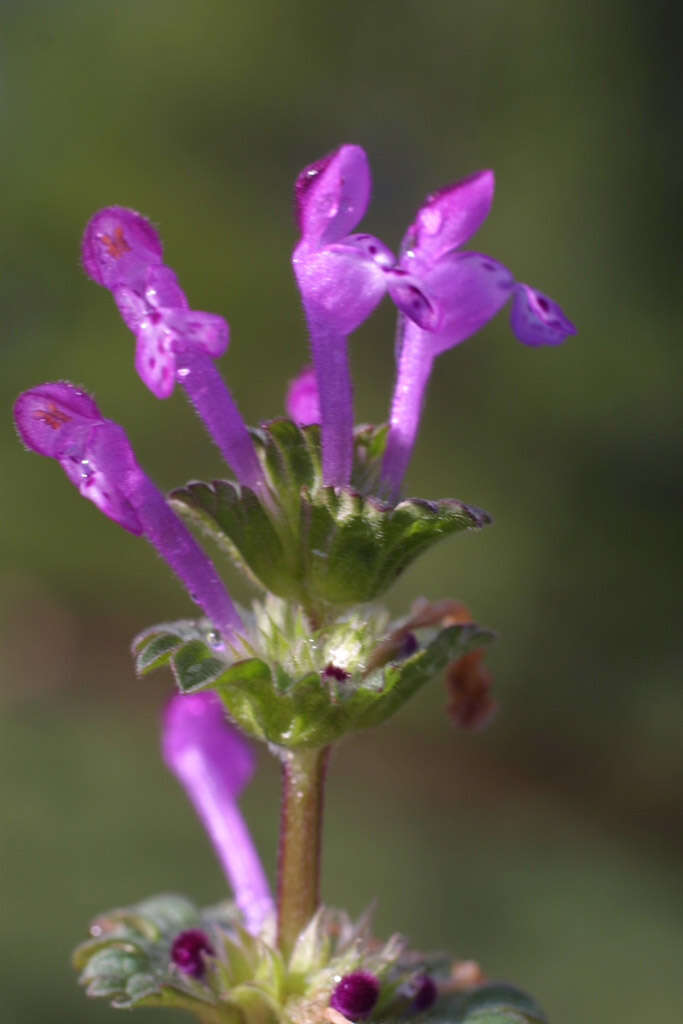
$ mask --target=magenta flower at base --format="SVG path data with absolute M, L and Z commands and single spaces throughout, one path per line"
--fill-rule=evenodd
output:
M 152 225 L 136 211 L 113 205 L 95 213 L 86 227 L 82 244 L 84 270 L 96 282 L 111 291 L 123 319 L 137 339 L 135 365 L 139 376 L 156 397 L 162 399 L 171 396 L 177 379 L 202 419 L 210 435 L 240 483 L 262 492 L 266 489 L 263 474 L 245 424 L 229 391 L 214 364 L 214 360 L 225 353 L 229 340 L 229 326 L 223 318 L 215 314 L 191 310 L 174 272 L 163 264 L 161 240 Z
M 46 383 L 21 394 L 14 405 L 14 418 L 19 435 L 26 446 L 39 454 L 56 459 L 74 485 L 106 515 L 132 533 L 145 536 L 180 579 L 194 600 L 227 640 L 242 627 L 241 619 L 214 567 L 183 524 L 167 504 L 163 496 L 139 466 L 125 433 L 119 425 L 103 417 L 93 399 L 68 382 Z
M 163 731 L 163 754 L 167 765 L 180 781 L 210 837 L 235 895 L 236 904 L 242 913 L 247 929 L 256 933 L 274 911 L 270 888 L 246 825 L 237 805 L 238 796 L 251 777 L 253 770 L 253 759 L 247 743 L 238 731 L 228 723 L 219 700 L 211 693 L 174 696 L 166 707 Z
M 182 972 L 196 978 L 200 978 L 206 973 L 206 966 L 205 955 L 214 956 L 215 952 L 206 934 L 199 929 L 188 929 L 177 936 L 171 948 L 171 959 Z
M 375 976 L 367 972 L 357 971 L 342 977 L 333 991 L 329 1005 L 351 1021 L 362 1020 L 371 1013 L 379 997 L 379 982 Z

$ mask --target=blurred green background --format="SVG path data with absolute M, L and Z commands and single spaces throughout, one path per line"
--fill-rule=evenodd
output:
M 135 683 L 127 650 L 131 635 L 149 623 L 190 613 L 189 601 L 151 550 L 81 502 L 57 465 L 22 452 L 12 432 L 8 407 L 19 389 L 64 377 L 93 390 L 105 414 L 124 423 L 143 463 L 163 487 L 221 475 L 222 463 L 180 395 L 158 404 L 133 374 L 133 343 L 107 293 L 87 280 L 79 268 L 80 231 L 93 210 L 112 202 L 137 207 L 160 225 L 168 257 L 195 307 L 227 315 L 234 339 L 222 367 L 249 422 L 281 414 L 286 382 L 306 359 L 306 336 L 288 259 L 295 239 L 290 189 L 299 168 L 345 140 L 366 146 L 374 173 L 374 200 L 364 226 L 394 247 L 426 192 L 487 165 L 495 168 L 499 187 L 494 212 L 473 243 L 561 302 L 580 332 L 561 349 L 533 351 L 514 342 L 504 315 L 439 363 L 407 489 L 414 494 L 460 496 L 493 512 L 494 528 L 445 543 L 405 577 L 389 597 L 397 614 L 417 595 L 461 597 L 501 637 L 490 657 L 503 713 L 482 736 L 458 735 L 444 716 L 445 694 L 437 683 L 384 729 L 349 740 L 336 754 L 329 785 L 324 896 L 357 913 L 376 895 L 378 931 L 402 930 L 418 945 L 449 948 L 534 991 L 556 1023 L 681 1021 L 683 717 L 676 594 L 680 331 L 679 112 L 676 15 L 662 4 L 525 0 L 292 2 L 6 0 L 0 11 L 0 98 L 3 176 L 0 286 L 4 346 L 2 461 L 5 483 L 1 563 L 0 802 L 2 810 L 0 1014 L 3 1024 L 105 1022 L 113 1013 L 76 990 L 67 957 L 95 912 L 163 890 L 184 890 L 209 903 L 224 894 L 219 870 L 182 794 L 159 762 L 157 717 L 172 684 L 166 677 Z M 393 311 L 386 302 L 352 342 L 358 419 L 384 419 L 392 382 Z M 275 863 L 278 787 L 276 766 L 265 756 L 244 804 L 271 874 Z

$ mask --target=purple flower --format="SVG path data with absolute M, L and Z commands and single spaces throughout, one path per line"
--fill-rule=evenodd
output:
M 199 929 L 189 929 L 180 933 L 173 942 L 171 949 L 171 959 L 182 972 L 196 978 L 202 977 L 206 970 L 205 955 L 212 956 L 216 955 L 214 949 L 205 933 Z
M 330 999 L 330 1006 L 347 1018 L 354 1021 L 367 1017 L 372 1011 L 379 997 L 379 982 L 375 976 L 367 972 L 357 971 L 344 976 L 337 984 Z
M 91 278 L 111 291 L 124 321 L 137 338 L 135 365 L 139 376 L 158 399 L 170 397 L 178 380 L 204 422 L 210 435 L 242 484 L 263 492 L 266 484 L 250 436 L 232 397 L 214 364 L 214 360 L 226 352 L 229 339 L 229 326 L 219 315 L 191 310 L 174 272 L 162 263 L 162 242 L 150 222 L 133 210 L 112 205 L 96 213 L 86 226 L 82 246 L 83 267 Z
M 359 146 L 346 145 L 302 171 L 295 186 L 301 238 L 293 253 L 293 264 L 311 334 L 311 344 L 320 401 L 325 483 L 347 485 L 351 474 L 353 414 L 346 337 L 364 321 L 388 290 L 400 313 L 397 380 L 391 407 L 390 428 L 382 473 L 384 489 L 397 499 L 417 434 L 424 394 L 435 357 L 475 333 L 514 296 L 511 323 L 516 336 L 527 345 L 558 344 L 576 330 L 555 303 L 526 285 L 518 284 L 503 265 L 485 255 L 457 250 L 479 227 L 490 211 L 494 188 L 493 172 L 482 171 L 429 197 L 406 234 L 398 261 L 382 242 L 368 234 L 349 234 L 365 213 L 370 195 L 370 177 L 366 154 Z
M 516 283 L 512 275 L 502 264 L 483 254 L 459 251 L 459 247 L 477 230 L 488 215 L 492 204 L 495 184 L 493 172 L 488 170 L 471 176 L 429 197 L 419 211 L 402 244 L 400 266 L 410 270 L 438 312 L 436 323 L 430 330 L 403 316 L 399 326 L 398 370 L 391 410 L 389 433 L 382 472 L 385 485 L 394 498 L 398 495 L 416 438 L 426 385 L 436 356 L 460 343 L 480 329 L 513 297 L 511 325 L 518 339 L 530 346 L 557 345 L 577 330 L 553 301 L 526 285 Z
M 67 382 L 45 384 L 21 394 L 15 403 L 14 418 L 21 439 L 28 448 L 58 461 L 73 484 L 106 515 L 132 533 L 145 536 L 178 576 L 209 619 L 227 638 L 242 627 L 241 620 L 223 584 L 211 563 L 183 524 L 170 508 L 160 492 L 139 466 L 125 432 L 118 424 L 104 418 L 91 397 Z
M 296 180 L 295 191 L 301 238 L 293 253 L 293 267 L 300 290 L 311 336 L 311 345 L 320 401 L 324 482 L 329 485 L 344 485 L 350 481 L 353 453 L 353 418 L 352 387 L 348 361 L 347 338 L 375 308 L 385 292 L 383 276 L 377 264 L 362 257 L 352 238 L 345 238 L 364 215 L 370 196 L 370 174 L 366 155 L 360 147 L 346 144 L 328 156 L 305 168 Z M 393 256 L 387 254 L 388 263 L 393 263 Z
M 296 378 L 290 382 L 286 398 L 286 407 L 289 417 L 301 426 L 320 423 L 321 416 L 317 385 L 314 369 L 309 366 L 304 368 Z
M 237 798 L 253 773 L 253 760 L 249 747 L 239 732 L 228 723 L 219 700 L 211 693 L 174 696 L 166 707 L 163 731 L 163 754 L 167 765 L 180 781 L 209 835 L 232 887 L 237 904 L 250 931 L 257 932 L 274 910 L 268 883 L 247 828 L 237 805 Z

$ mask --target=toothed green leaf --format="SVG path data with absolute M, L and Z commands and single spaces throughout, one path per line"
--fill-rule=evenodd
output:
M 219 695 L 231 719 L 248 735 L 273 745 L 290 749 L 325 746 L 349 732 L 377 725 L 392 715 L 422 686 L 439 675 L 452 660 L 491 641 L 492 634 L 474 625 L 452 626 L 440 631 L 425 648 L 403 661 L 387 664 L 368 673 L 366 668 L 381 637 L 386 620 L 365 611 L 311 634 L 300 612 L 273 598 L 257 606 L 248 625 L 253 635 L 250 644 L 261 655 L 233 660 L 234 651 L 217 652 L 206 639 L 210 633 L 201 622 L 180 622 L 145 631 L 135 642 L 138 662 L 146 663 L 148 647 L 156 648 L 160 637 L 169 651 L 169 659 L 180 691 L 187 694 L 211 688 Z
M 262 502 L 251 490 L 229 482 L 193 483 L 172 493 L 171 503 L 188 521 L 202 528 L 267 590 L 283 598 L 300 603 L 318 619 L 332 608 L 342 608 L 376 599 L 421 554 L 443 537 L 466 529 L 479 528 L 490 521 L 483 511 L 451 499 L 434 502 L 410 499 L 393 506 L 373 497 L 366 487 L 374 481 L 385 439 L 384 429 L 362 428 L 355 441 L 354 489 L 322 486 L 318 428 L 300 428 L 288 420 L 275 420 L 252 433 L 272 492 L 270 500 Z
M 547 1018 L 536 1002 L 528 995 L 515 987 L 504 983 L 490 983 L 471 991 L 440 998 L 426 1018 L 431 1024 L 547 1024 Z

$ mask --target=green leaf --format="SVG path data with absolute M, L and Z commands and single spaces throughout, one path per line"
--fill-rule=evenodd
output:
M 432 1024 L 547 1024 L 547 1018 L 536 1002 L 525 993 L 511 985 L 503 983 L 490 983 L 482 986 L 470 992 L 449 996 L 438 1000 L 426 1019 Z
M 131 646 L 138 675 L 144 675 L 170 662 L 174 653 L 187 641 L 202 636 L 196 620 L 181 620 L 176 622 L 159 624 L 142 632 L 135 637 Z
M 238 663 L 225 670 L 216 683 L 215 688 L 233 720 L 248 734 L 267 742 L 278 742 L 275 738 L 286 731 L 290 716 L 287 696 L 278 695 L 274 686 L 272 671 L 266 663 L 258 659 L 250 659 Z
M 116 1007 L 130 1007 L 136 1005 L 169 1005 L 194 1007 L 197 983 L 194 979 L 179 977 L 170 962 L 169 949 L 175 937 L 188 928 L 205 926 L 197 907 L 184 897 L 173 894 L 162 894 L 131 907 L 118 908 L 98 917 L 91 930 L 93 936 L 74 950 L 73 962 L 80 975 L 79 979 L 89 995 L 108 997 Z M 210 997 L 210 991 L 199 986 L 199 996 L 203 1001 Z
M 439 632 L 426 649 L 417 653 L 402 663 L 384 669 L 384 688 L 371 699 L 367 699 L 366 706 L 360 710 L 354 719 L 354 728 L 363 728 L 377 725 L 392 715 L 424 685 L 442 673 L 448 664 L 469 651 L 491 643 L 494 636 L 491 632 L 471 624 L 447 627 Z
M 322 482 L 320 443 L 320 430 L 317 425 L 301 428 L 290 420 L 282 418 L 273 420 L 251 433 L 253 437 L 273 493 L 286 505 L 298 496 L 301 489 L 315 490 Z
M 199 913 L 195 904 L 187 898 L 178 894 L 170 893 L 151 897 L 137 904 L 135 908 L 135 917 L 153 925 L 159 933 L 176 933 L 199 925 Z
M 228 552 L 234 548 L 251 575 L 267 589 L 278 593 L 286 589 L 291 575 L 282 541 L 269 514 L 251 489 L 218 479 L 211 484 L 193 483 L 184 488 L 173 491 L 169 499 L 176 510 L 198 524 L 225 548 L 225 537 L 229 540 Z
M 354 488 L 323 487 L 319 428 L 301 428 L 282 418 L 251 432 L 272 493 L 271 499 L 262 502 L 253 491 L 230 482 L 194 483 L 171 493 L 171 504 L 191 523 L 210 534 L 248 576 L 270 592 L 304 605 L 317 621 L 327 616 L 328 609 L 373 601 L 422 553 L 443 537 L 462 530 L 481 527 L 490 520 L 484 512 L 451 499 L 434 502 L 410 499 L 393 506 L 372 495 L 386 439 L 386 427 L 361 427 L 355 436 Z
M 304 977 L 321 969 L 329 961 L 332 942 L 330 931 L 330 912 L 321 906 L 308 924 L 299 935 L 290 954 L 288 967 L 290 974 Z
M 189 694 L 212 688 L 220 697 L 231 719 L 248 735 L 270 744 L 288 749 L 325 747 L 348 732 L 378 725 L 397 711 L 422 686 L 439 675 L 450 661 L 491 641 L 493 634 L 473 624 L 448 627 L 440 631 L 426 647 L 404 661 L 389 663 L 366 674 L 366 668 L 386 629 L 386 616 L 378 610 L 365 609 L 311 633 L 300 607 L 270 597 L 255 605 L 250 624 L 252 633 L 243 644 L 255 655 L 231 662 L 234 651 L 217 652 L 206 640 L 212 634 L 202 622 L 181 621 L 152 628 L 139 636 L 134 644 L 139 668 L 169 660 L 180 692 Z M 324 671 L 330 662 L 336 665 L 340 651 L 346 678 L 338 679 Z
M 240 1011 L 244 1024 L 279 1024 L 282 1018 L 279 1005 L 256 985 L 246 983 L 230 990 L 228 1003 Z
M 161 634 L 152 638 L 141 650 L 136 659 L 136 671 L 141 675 L 156 669 L 168 663 L 172 655 L 179 645 L 178 637 L 171 634 Z
M 113 944 L 100 950 L 90 957 L 81 974 L 81 983 L 85 986 L 88 995 L 114 998 L 119 1003 L 126 1003 L 129 999 L 128 985 L 137 977 L 149 975 L 149 960 L 144 952 L 138 951 L 126 944 Z M 148 986 L 145 994 L 148 995 L 151 990 Z
M 178 648 L 172 659 L 173 671 L 179 688 L 182 693 L 188 693 L 200 691 L 213 686 L 226 670 L 225 662 L 215 656 L 205 642 L 197 639 L 189 641 Z
M 336 605 L 348 605 L 368 602 L 378 595 L 376 582 L 383 557 L 383 546 L 387 515 L 377 505 L 354 494 L 342 491 L 334 492 L 327 491 L 327 503 L 335 522 L 335 529 L 328 532 L 323 553 L 312 568 L 310 588 L 319 600 Z
M 378 576 L 374 582 L 375 589 L 380 592 L 393 583 L 404 570 L 423 553 L 441 539 L 454 533 L 473 528 L 479 528 L 491 521 L 488 515 L 482 511 L 451 498 L 430 503 L 416 498 L 400 502 L 387 517 L 381 565 Z

